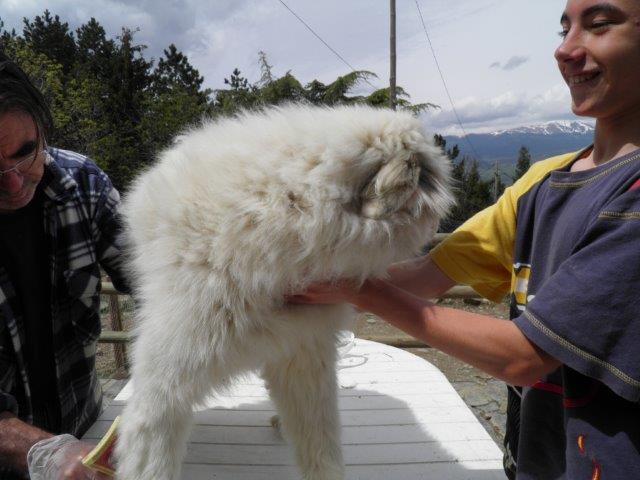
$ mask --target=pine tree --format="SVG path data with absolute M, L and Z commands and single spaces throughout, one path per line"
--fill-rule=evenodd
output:
M 371 72 L 362 70 L 364 71 L 353 71 L 344 75 L 339 77 L 331 83 L 327 85 L 323 96 L 322 103 L 329 105 L 344 104 L 348 104 L 364 102 L 364 97 L 358 96 L 349 96 L 349 94 L 355 87 L 371 78 L 376 78 L 375 74 Z
M 407 110 L 412 112 L 416 115 L 423 111 L 433 108 L 440 108 L 436 104 L 428 103 L 412 104 L 410 101 L 410 96 L 401 86 L 396 86 L 396 108 L 399 110 Z M 383 88 L 375 91 L 366 97 L 364 98 L 364 102 L 369 105 L 381 107 L 388 107 L 390 103 L 390 88 Z
M 152 76 L 152 87 L 157 94 L 164 93 L 176 90 L 182 90 L 192 95 L 197 96 L 202 103 L 208 102 L 211 91 L 201 89 L 205 78 L 200 75 L 199 71 L 192 66 L 185 55 L 176 49 L 178 48 L 172 43 L 168 48 L 164 50 L 164 56 L 159 59 L 158 64 Z
M 522 146 L 519 151 L 514 177 L 514 181 L 518 179 L 524 175 L 530 167 L 531 163 L 531 156 L 529 151 L 526 146 Z
M 145 114 L 141 122 L 140 128 L 143 134 L 145 143 L 153 153 L 169 145 L 175 135 L 201 120 L 206 115 L 210 113 L 210 101 L 209 97 L 211 90 L 202 88 L 204 79 L 199 73 L 189 62 L 187 57 L 178 50 L 175 45 L 171 44 L 168 49 L 164 49 L 164 57 L 159 60 L 158 65 L 152 75 L 151 87 L 145 92 Z
M 459 148 L 457 144 L 447 150 L 447 143 L 442 135 L 435 134 L 433 138 L 436 146 L 440 147 L 443 153 L 451 160 L 452 164 L 451 174 L 453 190 L 456 200 L 456 202 L 447 216 L 441 222 L 440 227 L 440 231 L 445 232 L 451 232 L 466 219 L 465 215 L 464 204 L 466 188 L 466 163 L 464 158 L 456 162 L 455 160 L 459 155 Z
M 260 103 L 268 105 L 276 105 L 283 102 L 298 102 L 306 98 L 303 86 L 300 83 L 289 71 L 283 77 L 273 80 L 259 90 L 259 99 Z
M 14 57 L 10 50 L 13 45 L 18 37 L 17 33 L 14 28 L 10 31 L 5 30 L 4 27 L 5 26 L 4 21 L 0 18 L 0 49 L 9 54 L 10 57 Z
M 230 87 L 227 89 L 219 89 L 214 91 L 215 96 L 213 102 L 214 114 L 219 115 L 228 115 L 233 114 L 244 108 L 250 108 L 260 104 L 259 91 L 259 87 L 251 84 L 247 78 L 242 76 L 241 70 L 235 68 L 229 78 L 224 78 L 224 83 Z
M 487 182 L 482 181 L 479 170 L 479 164 L 474 158 L 470 163 L 466 174 L 465 183 L 465 215 L 467 219 L 477 212 L 485 208 L 493 203 L 491 188 L 493 183 L 492 181 Z
M 322 104 L 327 88 L 325 84 L 317 80 L 313 80 L 306 85 L 305 90 L 305 96 L 306 100 L 315 105 Z
M 61 66 L 64 74 L 69 74 L 75 61 L 76 50 L 76 46 L 73 33 L 69 31 L 68 23 L 61 21 L 58 15 L 52 17 L 49 10 L 45 10 L 42 16 L 36 16 L 32 22 L 25 18 L 23 21 L 23 36 L 35 53 L 42 53 L 48 58 Z
M 440 231 L 445 232 L 450 232 L 454 230 L 472 216 L 493 203 L 492 193 L 493 185 L 493 181 L 483 181 L 480 175 L 478 162 L 474 159 L 464 156 L 458 161 L 453 163 L 451 174 L 456 202 L 449 214 L 441 223 L 440 227 Z M 446 142 L 441 144 L 441 148 L 446 148 Z
M 150 71 L 151 63 L 145 60 L 142 53 L 146 47 L 143 45 L 135 44 L 133 40 L 135 32 L 129 29 L 123 28 L 114 49 L 114 54 L 109 60 L 105 91 L 106 97 L 102 105 L 105 122 L 108 128 L 95 142 L 91 152 L 110 176 L 115 186 L 124 191 L 134 174 L 151 160 L 151 151 L 140 128 L 141 121 L 145 114 L 145 92 L 151 81 Z
M 442 150 L 448 157 L 451 161 L 455 160 L 459 155 L 460 151 L 458 145 L 456 144 L 450 149 L 446 149 L 446 141 L 443 136 L 439 134 L 434 134 L 434 141 L 435 145 L 441 148 Z
M 115 42 L 111 39 L 107 39 L 105 30 L 95 18 L 91 18 L 87 23 L 82 25 L 76 30 L 77 54 L 77 63 L 76 67 L 80 70 L 78 74 L 92 77 L 101 83 L 111 75 L 110 64 L 116 52 Z
M 493 202 L 497 201 L 504 191 L 506 187 L 502 180 L 502 175 L 505 172 L 501 172 L 499 162 L 497 159 L 494 164 L 493 177 L 490 183 L 490 188 Z

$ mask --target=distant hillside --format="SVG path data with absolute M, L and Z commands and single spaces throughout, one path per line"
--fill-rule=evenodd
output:
M 546 123 L 482 134 L 472 134 L 468 135 L 469 140 L 475 150 L 474 154 L 465 138 L 457 136 L 445 136 L 448 146 L 458 145 L 462 155 L 473 157 L 477 155 L 481 171 L 485 172 L 493 167 L 495 161 L 498 160 L 501 169 L 508 172 L 512 170 L 517 158 L 518 152 L 522 145 L 529 149 L 533 162 L 555 155 L 580 149 L 592 143 L 594 127 L 588 123 L 577 121 L 555 121 Z

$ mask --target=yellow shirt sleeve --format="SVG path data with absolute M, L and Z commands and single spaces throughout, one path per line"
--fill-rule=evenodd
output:
M 523 177 L 507 189 L 496 203 L 473 216 L 451 234 L 435 248 L 431 251 L 430 255 L 441 270 L 452 279 L 461 284 L 468 285 L 484 297 L 496 302 L 500 302 L 511 289 L 513 270 L 513 256 L 515 237 L 518 199 L 544 178 L 551 171 L 562 167 L 576 158 L 576 153 L 569 153 L 534 163 Z

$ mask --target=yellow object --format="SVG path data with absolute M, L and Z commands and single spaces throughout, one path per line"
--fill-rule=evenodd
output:
M 91 452 L 82 459 L 82 464 L 87 467 L 109 476 L 114 476 L 115 471 L 110 462 L 110 459 L 115 445 L 117 428 L 121 417 L 117 416 L 113 422 L 105 435 Z

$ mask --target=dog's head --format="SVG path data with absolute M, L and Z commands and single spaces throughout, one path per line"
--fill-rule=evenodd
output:
M 401 214 L 406 214 L 416 219 L 425 208 L 436 221 L 446 213 L 452 202 L 448 192 L 449 176 L 449 163 L 440 150 L 431 145 L 425 138 L 420 136 L 414 131 L 410 142 L 391 138 L 392 148 L 380 148 L 388 139 L 383 135 L 375 140 L 381 145 L 374 145 L 365 152 L 363 156 L 372 155 L 377 160 L 366 162 L 371 168 L 370 175 L 365 180 L 356 198 L 360 206 L 360 213 L 363 217 L 375 220 L 390 220 Z
M 416 253 L 435 232 L 440 219 L 446 214 L 453 202 L 449 187 L 450 161 L 425 132 L 419 119 L 408 113 L 359 106 L 354 107 L 283 109 L 281 115 L 296 123 L 298 141 L 285 156 L 291 159 L 281 167 L 290 189 L 287 193 L 292 223 L 296 225 L 306 250 L 329 249 L 332 255 L 333 271 L 359 276 L 377 271 L 385 265 Z M 366 259 L 373 267 L 372 271 L 359 270 L 356 264 Z

